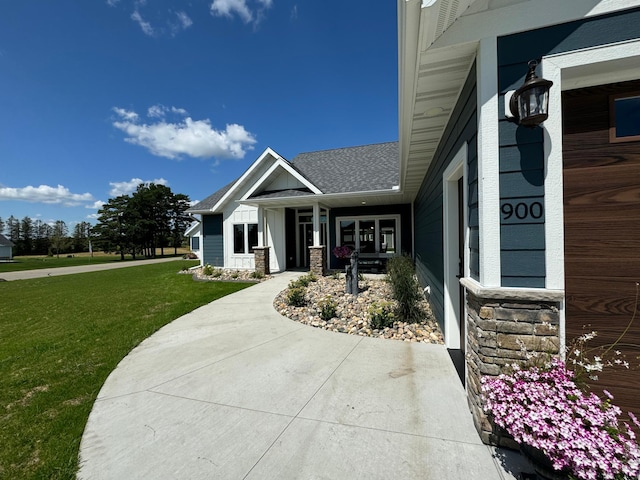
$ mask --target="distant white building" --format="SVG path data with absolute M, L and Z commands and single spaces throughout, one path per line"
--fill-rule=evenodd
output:
M 185 232 L 185 236 L 189 238 L 189 245 L 191 252 L 197 255 L 198 259 L 202 260 L 201 248 L 202 242 L 202 226 L 200 221 L 194 221 Z
M 4 236 L 5 235 L 0 234 L 0 260 L 12 260 L 12 249 L 14 245 L 13 242 Z

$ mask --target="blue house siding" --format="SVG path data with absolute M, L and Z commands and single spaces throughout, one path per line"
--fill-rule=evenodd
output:
M 504 119 L 504 94 L 519 87 L 524 80 L 528 61 L 533 59 L 540 60 L 543 56 L 618 42 L 637 38 L 640 21 L 640 9 L 634 9 L 516 34 L 499 38 L 497 44 L 500 121 L 499 126 L 500 160 L 501 248 L 502 287 L 545 287 L 545 226 L 543 129 L 520 127 Z
M 221 213 L 216 215 L 202 215 L 202 227 L 203 237 L 202 241 L 203 263 L 218 267 L 224 267 L 224 261 L 223 228 L 223 217 Z
M 404 204 L 400 205 L 385 205 L 339 208 L 330 209 L 328 230 L 329 234 L 329 251 L 332 252 L 336 245 L 336 217 L 349 217 L 393 215 L 400 215 L 400 229 L 401 243 L 400 248 L 402 253 L 411 254 L 413 247 L 412 231 L 411 222 L 411 204 Z M 342 264 L 331 253 L 329 269 L 342 269 Z
M 477 130 L 476 69 L 474 65 L 470 72 L 458 102 L 451 116 L 452 120 L 448 125 L 414 203 L 415 245 L 416 271 L 421 284 L 431 286 L 430 300 L 433 313 L 440 322 L 444 322 L 444 267 L 443 230 L 443 174 L 465 141 L 468 143 L 467 161 L 468 201 L 468 222 L 470 243 L 470 266 L 471 274 L 474 278 L 479 279 L 479 257 L 477 147 Z

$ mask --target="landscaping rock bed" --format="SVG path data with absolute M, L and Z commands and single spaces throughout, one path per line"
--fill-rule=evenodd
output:
M 256 276 L 253 270 L 214 269 L 214 275 L 204 275 L 202 266 L 194 269 L 190 269 L 181 273 L 192 274 L 195 281 L 226 281 L 249 282 L 254 282 L 259 283 L 272 277 L 269 276 L 256 277 Z
M 368 310 L 370 305 L 381 300 L 393 302 L 390 288 L 386 280 L 376 279 L 366 279 L 360 282 L 360 293 L 356 296 L 345 293 L 345 281 L 343 276 L 339 279 L 327 276 L 319 278 L 306 287 L 305 298 L 306 305 L 302 307 L 295 307 L 287 304 L 287 290 L 280 293 L 274 300 L 274 306 L 280 314 L 296 321 L 315 327 L 348 334 L 392 339 L 415 343 L 420 342 L 426 343 L 443 344 L 443 336 L 426 300 L 422 301 L 420 306 L 425 315 L 423 321 L 416 323 L 409 323 L 401 321 L 394 322 L 393 326 L 378 330 L 371 328 Z M 326 321 L 321 318 L 321 311 L 320 302 L 326 301 L 327 297 L 331 298 L 337 304 L 336 311 L 336 317 Z

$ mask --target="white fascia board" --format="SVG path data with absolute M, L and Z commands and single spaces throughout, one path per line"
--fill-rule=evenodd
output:
M 254 192 L 265 182 L 266 182 L 271 175 L 276 169 L 281 168 L 285 170 L 297 180 L 311 190 L 315 194 L 322 194 L 322 191 L 310 182 L 298 172 L 292 168 L 290 164 L 281 158 L 277 158 L 271 167 L 261 176 L 241 199 L 242 200 L 248 200 Z
M 201 226 L 201 222 L 199 221 L 195 221 L 197 222 L 192 223 L 187 229 L 184 234 L 184 236 L 189 236 L 198 235 L 200 234 Z
M 263 152 L 235 183 L 216 204 L 209 210 L 212 212 L 219 210 L 237 191 L 247 180 L 264 161 L 269 157 L 282 160 L 282 157 L 269 147 L 267 147 Z
M 469 42 L 473 42 L 486 37 L 501 36 L 553 25 L 628 9 L 640 6 L 640 0 L 537 0 L 519 3 L 500 8 L 487 10 L 472 14 L 459 17 L 432 45 L 437 48 Z
M 417 83 L 417 72 L 419 60 L 418 47 L 421 13 L 420 0 L 398 0 L 398 68 L 399 76 L 398 80 L 399 118 L 399 152 L 400 190 L 404 190 L 404 173 L 406 169 L 413 115 L 415 104 L 415 95 Z

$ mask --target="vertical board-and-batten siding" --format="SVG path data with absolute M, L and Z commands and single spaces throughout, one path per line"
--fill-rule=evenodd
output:
M 218 267 L 224 267 L 224 253 L 223 230 L 223 214 L 218 214 L 214 215 L 202 215 L 202 244 L 203 264 L 207 264 Z
M 443 174 L 464 143 L 468 143 L 467 170 L 468 198 L 468 219 L 471 275 L 474 279 L 479 280 L 479 263 L 477 151 L 477 111 L 476 88 L 476 68 L 475 63 L 471 69 L 454 110 L 414 203 L 416 271 L 421 284 L 431 286 L 430 302 L 433 312 L 440 323 L 444 323 L 444 272 L 443 225 Z
M 544 153 L 542 128 L 520 127 L 504 118 L 504 96 L 506 92 L 517 89 L 521 85 L 528 70 L 527 65 L 530 60 L 540 60 L 543 56 L 630 40 L 638 37 L 638 26 L 640 22 L 640 8 L 576 21 L 498 38 L 498 87 L 500 96 L 499 109 L 501 236 L 501 257 L 502 287 L 527 287 L 544 288 L 546 280 L 545 249 Z M 520 206 L 519 215 L 513 215 L 509 219 L 507 212 Z M 535 215 L 531 215 L 531 206 L 535 209 Z M 559 205 L 552 208 L 563 208 Z

